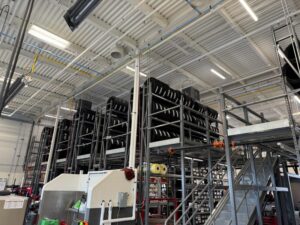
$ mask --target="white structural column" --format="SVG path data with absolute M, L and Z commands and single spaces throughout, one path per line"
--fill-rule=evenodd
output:
M 55 123 L 52 137 L 51 144 L 50 148 L 49 153 L 47 164 L 44 180 L 44 182 L 42 183 L 46 184 L 48 179 L 49 174 L 54 151 L 55 143 L 57 132 L 58 125 L 60 114 L 60 105 L 57 106 L 57 111 Z
M 139 91 L 140 71 L 140 56 L 138 55 L 135 61 L 135 72 L 134 83 L 133 102 L 131 120 L 131 131 L 129 159 L 129 167 L 134 168 L 135 168 L 136 148 L 137 135 L 138 127 L 138 117 L 139 97 Z

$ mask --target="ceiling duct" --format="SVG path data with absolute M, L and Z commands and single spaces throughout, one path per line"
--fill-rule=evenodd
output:
M 64 16 L 65 19 L 68 25 L 73 32 L 89 14 L 99 5 L 102 0 L 77 0 L 77 1 L 72 7 L 68 9 Z
M 111 57 L 114 59 L 120 59 L 124 57 L 125 53 L 125 49 L 122 47 L 116 45 L 116 46 L 111 49 Z

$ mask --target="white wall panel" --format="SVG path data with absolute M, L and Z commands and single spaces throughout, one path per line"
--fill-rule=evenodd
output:
M 12 184 L 15 180 L 15 184 L 20 184 L 22 180 L 23 174 L 23 168 L 22 168 L 28 144 L 30 133 L 31 128 L 31 124 L 25 123 L 4 119 L 0 119 L 0 178 L 4 178 L 8 179 L 8 184 Z

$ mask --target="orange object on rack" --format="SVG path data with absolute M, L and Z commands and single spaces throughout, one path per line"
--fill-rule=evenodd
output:
M 225 146 L 225 145 L 224 141 L 216 140 L 215 140 L 212 145 L 213 145 L 214 148 L 224 148 Z M 236 147 L 236 144 L 233 140 L 230 145 L 232 147 Z
M 172 156 L 173 155 L 177 152 L 176 151 L 174 148 L 170 147 L 169 147 L 167 151 L 168 151 L 168 154 Z

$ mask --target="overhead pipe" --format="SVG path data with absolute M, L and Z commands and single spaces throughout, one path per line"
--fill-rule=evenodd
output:
M 0 96 L 0 115 L 2 113 L 8 93 L 11 83 L 13 75 L 15 71 L 16 65 L 17 64 L 22 45 L 27 27 L 32 11 L 34 3 L 34 0 L 28 0 L 28 3 L 26 8 L 21 26 L 19 31 L 13 51 L 8 65 L 5 77 L 1 91 Z

